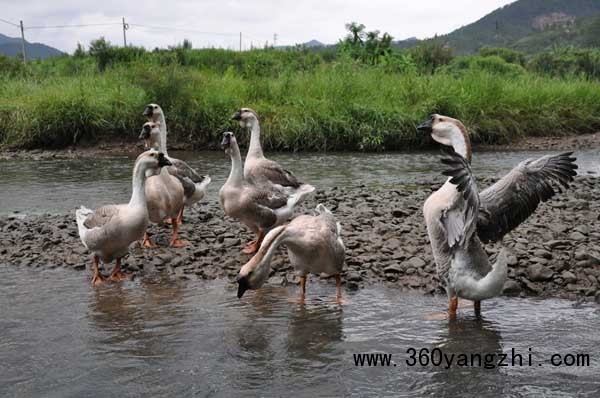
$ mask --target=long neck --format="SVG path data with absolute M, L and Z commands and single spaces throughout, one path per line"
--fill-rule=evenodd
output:
M 138 164 L 136 164 L 133 171 L 132 184 L 132 193 L 131 198 L 129 204 L 130 207 L 139 206 L 146 208 L 145 184 L 146 180 L 145 170 Z
M 457 127 L 451 137 L 451 144 L 456 152 L 462 156 L 470 163 L 472 154 L 470 141 L 467 132 Z
M 237 143 L 233 143 L 230 147 L 231 167 L 230 174 L 226 183 L 226 184 L 230 185 L 241 186 L 243 182 L 243 168 L 240 151 Z
M 258 119 L 254 119 L 254 120 L 251 126 L 251 136 L 250 143 L 248 151 L 248 156 L 257 157 L 264 157 L 263 153 L 260 140 L 260 127 Z
M 260 267 L 269 267 L 273 256 L 276 250 L 283 242 L 287 235 L 285 232 L 287 225 L 282 225 L 271 230 L 266 236 L 257 255 L 262 257 L 260 261 Z
M 159 151 L 161 152 L 166 156 L 168 156 L 167 151 L 167 130 L 166 121 L 164 115 L 165 114 L 161 111 L 158 120 L 160 124 L 160 130 Z

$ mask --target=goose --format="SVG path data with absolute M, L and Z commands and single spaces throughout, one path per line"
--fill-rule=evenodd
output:
M 555 195 L 555 186 L 567 188 L 575 175 L 577 166 L 571 152 L 544 156 L 537 159 L 528 159 L 520 163 L 505 176 L 493 185 L 479 193 L 470 166 L 472 154 L 469 136 L 466 128 L 459 120 L 435 114 L 416 128 L 431 135 L 434 140 L 450 149 L 450 156 L 442 161 L 450 168 L 443 173 L 449 177 L 443 186 L 426 200 L 423 209 L 430 241 L 439 277 L 446 290 L 449 300 L 448 316 L 455 317 L 459 297 L 474 301 L 475 312 L 479 316 L 481 309 L 481 301 L 501 294 L 506 275 L 507 251 L 504 247 L 497 257 L 495 265 L 491 266 L 482 244 L 498 241 L 524 221 L 535 211 L 540 202 L 545 202 Z
M 145 185 L 145 190 L 149 219 L 152 223 L 161 223 L 170 220 L 172 228 L 172 233 L 170 244 L 173 247 L 183 247 L 189 245 L 189 242 L 179 239 L 178 235 L 179 227 L 179 216 L 186 200 L 184 188 L 180 177 L 174 176 L 167 167 L 161 169 L 159 174 L 148 178 Z M 146 231 L 142 243 L 145 248 L 152 248 L 157 247 Z M 144 129 L 150 127 L 150 135 L 159 133 L 159 123 L 148 122 L 144 125 Z M 169 162 L 172 168 L 173 162 L 161 151 L 163 155 Z
M 182 224 L 184 207 L 189 207 L 203 199 L 206 194 L 207 188 L 211 181 L 210 176 L 206 175 L 202 176 L 185 162 L 181 160 L 169 156 L 167 152 L 167 133 L 166 122 L 163 110 L 159 105 L 153 103 L 147 105 L 143 113 L 148 119 L 150 123 L 154 123 L 158 125 L 159 129 L 159 134 L 151 134 L 153 125 L 144 126 L 140 136 L 145 142 L 146 147 L 151 147 L 163 152 L 173 165 L 167 169 L 171 174 L 178 178 L 184 188 L 185 204 L 177 217 L 178 224 Z
M 276 162 L 268 159 L 264 156 L 260 140 L 260 127 L 258 115 L 255 111 L 249 108 L 240 108 L 232 117 L 232 119 L 238 121 L 241 127 L 251 129 L 251 134 L 250 143 L 244 166 L 244 178 L 257 183 L 269 183 L 274 185 L 279 188 L 293 191 L 298 189 L 303 186 L 308 186 L 304 189 L 309 189 L 310 186 L 301 182 L 289 171 L 283 168 Z
M 317 215 L 300 215 L 287 224 L 273 228 L 265 237 L 258 251 L 241 269 L 236 279 L 238 284 L 238 298 L 242 297 L 247 289 L 259 289 L 269 277 L 271 260 L 277 248 L 284 243 L 287 248 L 291 264 L 300 275 L 300 283 L 301 289 L 300 302 L 304 301 L 308 273 L 323 273 L 335 276 L 337 289 L 337 301 L 341 303 L 341 279 L 340 274 L 344 265 L 345 249 L 341 236 L 341 226 L 332 213 L 323 204 L 318 204 L 315 210 Z
M 168 159 L 161 153 L 154 150 L 150 150 L 138 155 L 133 171 L 131 199 L 128 204 L 112 205 L 103 206 L 93 211 L 83 206 L 76 210 L 76 220 L 81 241 L 87 249 L 93 252 L 93 272 L 92 285 L 96 286 L 102 284 L 105 280 L 99 270 L 99 260 L 108 263 L 116 259 L 116 264 L 109 278 L 112 282 L 127 279 L 121 270 L 121 258 L 126 255 L 130 244 L 142 238 L 147 227 L 148 221 L 148 214 L 145 189 L 148 175 L 157 174 L 162 167 L 171 165 Z
M 224 132 L 221 144 L 226 153 L 231 157 L 231 169 L 229 177 L 219 192 L 220 204 L 226 215 L 238 220 L 247 226 L 258 236 L 256 240 L 248 243 L 242 251 L 247 254 L 252 254 L 257 251 L 267 231 L 285 222 L 292 216 L 295 206 L 307 195 L 315 191 L 313 186 L 302 186 L 297 190 L 291 193 L 271 186 L 256 184 L 251 181 L 246 181 L 243 176 L 241 155 L 235 136 L 230 132 Z

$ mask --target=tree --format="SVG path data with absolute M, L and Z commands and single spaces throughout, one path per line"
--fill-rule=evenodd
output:
M 346 37 L 351 41 L 352 44 L 356 45 L 363 42 L 363 39 L 365 35 L 364 31 L 365 27 L 366 26 L 362 24 L 358 24 L 357 22 L 350 22 L 352 23 L 348 23 L 345 25 L 346 29 L 351 33 Z

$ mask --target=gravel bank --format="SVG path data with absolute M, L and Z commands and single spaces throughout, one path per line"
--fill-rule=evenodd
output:
M 401 187 L 392 191 L 372 189 L 362 186 L 346 189 L 334 188 L 317 192 L 316 196 L 303 205 L 300 211 L 308 213 L 319 201 L 332 209 L 342 224 L 344 240 L 347 248 L 344 282 L 347 289 L 357 289 L 370 284 L 383 284 L 400 289 L 421 291 L 428 294 L 443 293 L 437 278 L 421 210 L 424 200 L 441 182 Z M 570 189 L 546 204 L 542 204 L 530 219 L 504 238 L 503 244 L 511 249 L 509 279 L 505 285 L 505 294 L 514 295 L 593 300 L 600 301 L 600 179 L 579 176 Z M 187 210 L 181 236 L 193 243 L 190 247 L 178 249 L 167 248 L 170 227 L 153 225 L 151 231 L 160 248 L 146 251 L 135 244 L 124 261 L 129 272 L 138 273 L 168 272 L 182 278 L 233 278 L 249 257 L 240 253 L 242 246 L 252 236 L 239 224 L 225 217 L 217 203 L 205 203 Z M 19 217 L 13 216 L 0 218 L 0 263 L 22 267 L 58 267 L 89 272 L 90 256 L 79 240 L 74 214 Z M 270 284 L 293 284 L 299 282 L 285 255 L 277 255 L 273 262 Z M 486 246 L 489 255 L 496 256 L 500 244 Z M 491 178 L 480 182 L 481 188 L 492 183 Z

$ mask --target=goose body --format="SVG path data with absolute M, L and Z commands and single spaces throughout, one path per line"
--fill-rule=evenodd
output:
M 425 201 L 423 210 L 438 274 L 448 294 L 450 316 L 455 316 L 459 297 L 475 301 L 476 312 L 480 311 L 480 301 L 500 295 L 507 276 L 507 251 L 503 248 L 497 257 L 495 265 L 491 265 L 482 243 L 501 240 L 503 236 L 529 217 L 536 209 L 540 202 L 550 199 L 555 193 L 553 186 L 560 185 L 566 188 L 576 174 L 577 167 L 570 153 L 542 157 L 536 160 L 529 159 L 521 163 L 494 185 L 479 193 L 470 165 L 472 153 L 469 137 L 466 129 L 460 121 L 442 115 L 433 115 L 417 129 L 427 132 L 438 142 L 448 147 L 449 157 L 442 160 L 449 168 L 443 173 L 449 177 L 445 184 Z
M 124 204 L 103 206 L 93 211 L 82 206 L 76 213 L 76 219 L 80 238 L 85 247 L 94 253 L 94 275 L 93 284 L 102 282 L 102 277 L 98 270 L 98 261 L 110 262 L 117 259 L 117 265 L 111 276 L 113 280 L 121 277 L 120 268 L 120 258 L 127 254 L 130 244 L 142 238 L 149 222 L 149 213 L 146 204 L 146 183 L 150 178 L 146 175 L 158 173 L 161 167 L 171 165 L 163 154 L 156 151 L 151 150 L 143 153 L 137 158 L 133 173 L 132 184 L 132 194 L 129 204 Z
M 338 299 L 341 299 L 340 286 L 341 288 L 340 274 L 344 266 L 345 249 L 341 234 L 341 227 L 331 212 L 320 203 L 316 209 L 316 215 L 301 215 L 295 218 L 288 224 L 276 227 L 266 235 L 257 254 L 247 263 L 242 267 L 237 278 L 238 286 L 238 297 L 241 298 L 246 290 L 260 288 L 269 277 L 271 260 L 277 248 L 283 244 L 287 247 L 288 256 L 292 265 L 301 278 L 302 300 L 304 296 L 306 279 L 309 273 L 335 275 L 338 287 Z
M 232 164 L 229 177 L 219 192 L 220 204 L 226 215 L 240 221 L 258 235 L 258 239 L 250 243 L 244 250 L 249 253 L 253 253 L 257 250 L 264 235 L 267 231 L 285 222 L 293 215 L 294 207 L 307 195 L 315 190 L 310 186 L 303 186 L 293 191 L 284 191 L 273 186 L 257 184 L 251 181 L 246 181 L 243 176 L 241 156 L 237 142 L 233 133 L 228 132 L 223 135 L 222 145 L 231 158 Z

